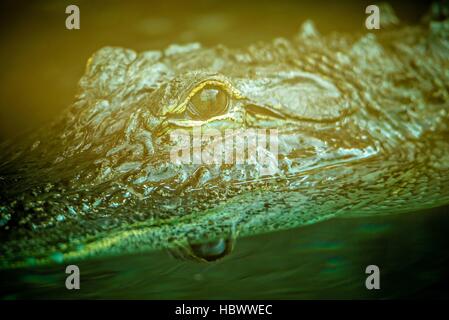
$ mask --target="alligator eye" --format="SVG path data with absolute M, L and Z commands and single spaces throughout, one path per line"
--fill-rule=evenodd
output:
M 215 86 L 205 86 L 193 96 L 190 100 L 188 107 L 188 111 L 193 118 L 198 119 L 204 120 L 209 118 L 215 116 L 225 113 L 227 110 L 229 101 L 227 93 L 221 89 Z

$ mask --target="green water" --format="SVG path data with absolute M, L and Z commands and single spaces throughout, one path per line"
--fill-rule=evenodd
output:
M 297 229 L 239 239 L 233 254 L 216 263 L 206 264 L 176 260 L 164 252 L 155 252 L 79 262 L 82 289 L 69 291 L 65 287 L 65 265 L 59 265 L 2 272 L 2 299 L 105 299 L 254 299 L 336 299 L 449 298 L 449 256 L 448 245 L 449 223 L 448 206 L 430 211 L 373 218 L 336 219 Z M 380 290 L 367 290 L 365 286 L 365 267 L 373 263 L 380 268 Z

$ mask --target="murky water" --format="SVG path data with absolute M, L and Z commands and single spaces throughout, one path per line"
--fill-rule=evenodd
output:
M 113 298 L 164 299 L 329 299 L 445 298 L 449 298 L 449 256 L 448 252 L 449 214 L 447 207 L 431 211 L 377 218 L 353 219 L 337 219 L 297 229 L 245 238 L 238 240 L 234 253 L 217 263 L 203 264 L 176 260 L 164 252 L 157 252 L 81 262 L 77 264 L 81 274 L 81 289 L 70 291 L 65 288 L 65 265 L 2 272 L 2 299 L 34 298 L 93 299 Z M 380 290 L 367 290 L 365 286 L 365 267 L 372 264 L 380 266 Z
M 447 249 L 449 229 L 448 206 L 430 211 L 372 218 L 336 219 L 297 229 L 239 239 L 233 254 L 218 263 L 204 264 L 174 260 L 163 251 L 78 262 L 81 272 L 81 291 L 68 291 L 65 287 L 65 266 L 61 265 L 1 272 L 1 299 L 36 298 L 151 298 L 155 299 L 266 298 L 449 298 L 449 253 Z M 161 49 L 172 43 L 201 42 L 206 45 L 222 44 L 237 47 L 256 41 L 293 35 L 305 19 L 313 19 L 322 32 L 360 30 L 363 25 L 365 2 L 347 1 L 338 4 L 327 1 L 316 1 L 312 3 L 253 1 L 242 3 L 234 2 L 200 1 L 190 5 L 185 2 L 98 2 L 78 1 L 81 11 L 81 31 L 67 31 L 64 26 L 66 1 L 47 1 L 34 4 L 16 2 L 2 3 L 0 67 L 0 133 L 2 139 L 41 124 L 50 119 L 71 102 L 76 90 L 76 83 L 84 70 L 85 62 L 92 52 L 105 45 L 123 46 L 138 50 Z M 424 3 L 408 4 L 392 1 L 398 15 L 407 21 L 416 21 L 428 5 Z M 370 291 L 365 288 L 365 267 L 371 264 L 379 265 L 381 272 L 381 290 Z

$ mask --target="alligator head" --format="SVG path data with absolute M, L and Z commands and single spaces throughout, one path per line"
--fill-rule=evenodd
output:
M 75 103 L 53 124 L 19 141 L 6 143 L 0 168 L 2 187 L 0 202 L 2 267 L 10 267 L 76 259 L 93 256 L 167 248 L 176 255 L 204 261 L 217 260 L 231 251 L 236 237 L 306 225 L 337 216 L 399 213 L 449 203 L 448 87 L 449 79 L 449 19 L 420 26 L 395 26 L 363 35 L 319 35 L 311 22 L 306 22 L 297 36 L 291 39 L 278 38 L 271 42 L 252 45 L 245 49 L 230 49 L 223 46 L 204 48 L 199 44 L 173 45 L 163 51 L 136 52 L 121 48 L 103 48 L 89 59 Z M 266 139 L 276 139 L 276 148 L 258 145 L 257 151 L 273 161 L 261 161 L 258 157 L 244 163 L 175 162 L 172 157 L 176 143 L 172 136 L 181 129 L 186 132 L 214 130 L 223 136 L 199 140 L 199 153 L 229 137 L 234 142 L 243 134 L 274 133 Z

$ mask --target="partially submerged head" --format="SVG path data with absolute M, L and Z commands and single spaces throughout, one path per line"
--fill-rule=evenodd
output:
M 447 74 L 433 70 L 425 60 L 426 32 L 419 29 L 401 29 L 376 37 L 373 33 L 357 38 L 341 35 L 319 36 L 310 23 L 306 23 L 298 36 L 289 41 L 281 38 L 242 49 L 229 49 L 222 46 L 203 48 L 198 44 L 174 45 L 163 51 L 149 51 L 138 54 L 132 50 L 108 47 L 100 50 L 89 59 L 76 101 L 66 114 L 39 138 L 35 138 L 19 152 L 26 161 L 9 195 L 21 200 L 3 207 L 16 215 L 11 221 L 46 234 L 56 227 L 62 230 L 76 226 L 82 234 L 84 224 L 91 240 L 90 253 L 111 250 L 111 242 L 116 248 L 145 247 L 154 248 L 180 246 L 182 254 L 208 261 L 219 259 L 229 252 L 238 229 L 245 234 L 276 230 L 316 222 L 382 198 L 380 193 L 368 199 L 359 188 L 372 183 L 390 187 L 385 181 L 374 181 L 379 174 L 394 177 L 402 160 L 411 163 L 421 157 L 422 139 L 430 134 L 439 135 L 447 129 L 447 111 L 441 107 L 448 103 L 446 84 L 435 81 L 435 77 L 447 78 Z M 173 138 L 181 132 L 188 136 L 188 157 L 173 159 L 177 146 Z M 242 149 L 248 161 L 235 162 Z M 224 157 L 206 159 L 211 150 Z M 434 63 L 441 63 L 440 55 L 429 55 Z M 201 134 L 200 142 L 195 144 L 194 132 Z M 226 150 L 231 150 L 232 160 L 226 159 Z M 245 135 L 247 150 L 240 148 Z M 257 144 L 260 138 L 266 143 Z M 256 156 L 249 156 L 254 149 Z

